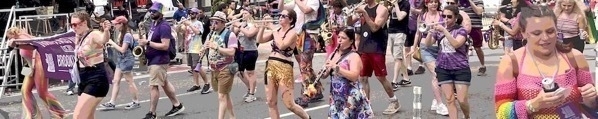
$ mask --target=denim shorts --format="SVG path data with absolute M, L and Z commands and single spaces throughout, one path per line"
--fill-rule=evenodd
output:
M 120 59 L 117 63 L 117 68 L 121 70 L 123 73 L 132 71 L 133 69 L 133 67 L 135 60 L 131 59 Z
M 436 59 L 438 55 L 439 47 L 437 46 L 424 46 L 426 45 L 422 43 L 421 45 L 420 43 L 420 50 L 423 63 L 428 63 L 436 61 Z

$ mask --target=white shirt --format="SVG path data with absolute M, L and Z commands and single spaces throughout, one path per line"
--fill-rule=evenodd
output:
M 306 6 L 314 10 L 311 13 L 307 14 L 305 14 L 297 5 L 296 6 L 294 1 L 288 2 L 285 0 L 285 4 L 284 7 L 285 9 L 289 8 L 293 8 L 294 12 L 297 14 L 297 18 L 294 29 L 298 32 L 296 33 L 301 33 L 303 25 L 307 22 L 316 20 L 319 6 L 319 0 L 307 0 L 306 2 Z

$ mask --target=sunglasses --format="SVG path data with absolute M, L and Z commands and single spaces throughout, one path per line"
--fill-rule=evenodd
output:
M 446 2 L 446 4 L 451 5 L 455 5 L 457 3 L 453 2 Z
M 453 18 L 453 15 L 441 15 L 442 18 L 446 18 L 451 19 Z
M 279 16 L 281 17 L 279 18 L 290 18 L 290 16 L 288 15 L 283 14 Z
M 71 28 L 75 28 L 81 24 L 81 22 L 77 23 L 70 23 Z

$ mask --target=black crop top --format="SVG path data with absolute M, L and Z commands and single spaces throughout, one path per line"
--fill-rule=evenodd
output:
M 289 47 L 283 50 L 282 50 L 276 46 L 276 40 L 273 40 L 271 44 L 272 50 L 273 51 L 279 53 L 280 53 L 284 56 L 289 57 L 291 57 L 293 52 L 292 53 L 293 49 Z M 289 29 L 285 32 L 285 33 L 282 38 L 284 41 L 284 37 L 285 38 L 287 34 L 292 28 L 291 28 Z M 283 28 L 281 28 L 276 31 L 279 31 Z

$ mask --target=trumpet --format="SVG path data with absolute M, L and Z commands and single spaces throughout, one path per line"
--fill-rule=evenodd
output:
M 433 23 L 429 24 L 421 23 L 418 24 L 418 31 L 422 32 L 420 33 L 425 33 L 429 31 L 431 26 L 444 23 L 445 22 L 439 22 L 437 23 Z
M 343 12 L 345 16 L 353 15 L 355 14 L 354 11 L 361 6 L 362 6 L 366 3 L 363 1 L 360 2 L 360 3 L 348 6 L 342 9 Z
M 250 21 L 250 23 L 268 23 L 273 22 L 277 22 L 280 20 L 252 20 L 254 21 Z
M 389 11 L 392 11 L 393 8 L 395 3 L 400 2 L 400 0 L 383 0 L 382 2 L 381 0 L 379 4 L 383 4 L 384 6 L 388 8 Z
M 227 27 L 238 21 L 242 21 L 242 19 L 237 19 L 230 21 L 226 23 L 225 22 L 225 26 L 227 26 Z

